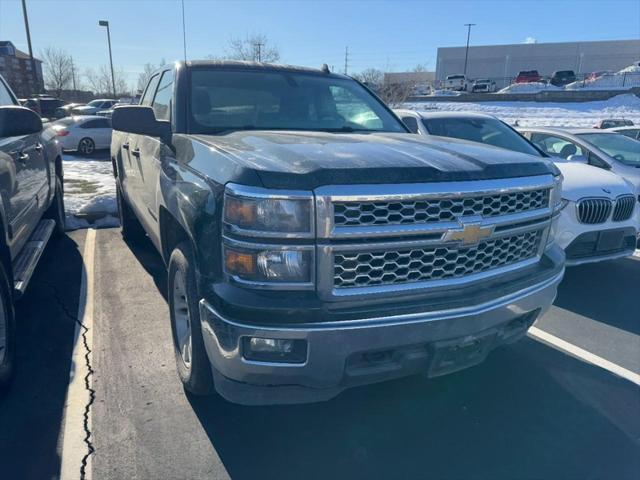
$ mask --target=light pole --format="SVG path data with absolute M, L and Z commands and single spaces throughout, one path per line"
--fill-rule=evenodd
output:
M 115 79 L 114 74 L 112 56 L 111 44 L 110 37 L 109 22 L 104 20 L 100 20 L 98 25 L 106 27 L 108 40 L 109 55 L 112 83 L 113 97 L 115 100 L 116 96 Z
M 472 23 L 471 23 L 463 25 L 468 28 L 468 32 L 467 39 L 465 54 L 464 71 L 463 73 L 466 75 L 467 71 L 468 53 L 469 49 L 470 33 L 471 27 L 477 25 Z

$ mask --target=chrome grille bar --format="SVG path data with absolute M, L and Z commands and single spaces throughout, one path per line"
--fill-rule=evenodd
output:
M 625 195 L 617 198 L 615 204 L 612 220 L 617 222 L 622 221 L 628 220 L 632 216 L 634 209 L 636 200 L 635 196 L 631 195 Z
M 613 208 L 612 201 L 608 198 L 588 198 L 580 200 L 577 204 L 577 217 L 579 222 L 585 224 L 600 224 L 606 222 L 610 216 Z

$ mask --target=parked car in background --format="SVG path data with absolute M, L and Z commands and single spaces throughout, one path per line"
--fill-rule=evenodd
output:
M 42 118 L 51 119 L 59 118 L 59 114 L 58 109 L 68 103 L 63 100 L 52 97 L 39 96 L 27 99 L 23 106 L 29 108 L 39 114 Z
M 64 118 L 69 116 L 72 115 L 73 109 L 86 105 L 83 103 L 69 103 L 59 107 L 58 107 L 55 114 L 55 118 L 60 119 L 60 118 Z
M 522 83 L 541 82 L 542 78 L 537 70 L 531 70 L 527 71 L 520 71 L 514 80 L 514 83 Z
M 560 87 L 576 81 L 576 76 L 574 70 L 562 70 L 558 71 L 554 71 L 549 81 L 550 84 Z
M 614 172 L 634 185 L 636 195 L 640 201 L 640 142 L 610 130 L 584 129 L 568 129 L 544 127 L 523 127 L 518 130 L 535 145 L 550 156 L 566 159 L 572 159 Z
M 468 82 L 466 76 L 462 74 L 455 74 L 453 75 L 448 75 L 445 80 L 444 85 L 444 90 L 463 91 L 467 91 L 468 87 Z
M 169 310 L 178 374 L 186 390 L 199 394 L 216 391 L 230 401 L 248 404 L 312 402 L 329 399 L 346 388 L 423 372 L 430 376 L 443 375 L 481 362 L 495 346 L 522 337 L 534 320 L 549 308 L 563 273 L 564 252 L 553 242 L 553 218 L 560 206 L 561 178 L 553 164 L 533 157 L 470 143 L 428 142 L 412 135 L 383 102 L 352 78 L 322 70 L 245 62 L 192 61 L 166 65 L 151 76 L 140 105 L 116 107 L 112 118 L 114 129 L 111 150 L 122 233 L 132 243 L 147 237 L 166 261 Z
M 593 128 L 600 129 L 610 129 L 615 127 L 632 126 L 634 125 L 633 121 L 626 119 L 604 119 L 606 120 L 601 120 L 595 124 Z
M 109 99 L 97 99 L 90 102 L 83 106 L 77 107 L 73 109 L 73 115 L 95 115 L 98 111 L 107 110 L 117 103 L 117 100 Z
M 103 149 L 109 149 L 111 142 L 112 131 L 110 119 L 98 116 L 72 116 L 57 121 L 51 127 L 55 132 L 62 149 L 66 151 L 76 151 L 83 155 L 92 155 L 96 150 Z
M 490 115 L 459 112 L 417 112 L 405 110 L 395 111 L 407 125 L 416 120 L 420 126 L 418 133 L 436 138 L 445 137 L 477 142 L 553 160 L 563 175 L 562 206 L 556 232 L 559 244 L 566 252 L 567 266 L 600 261 L 632 255 L 635 249 L 640 223 L 640 207 L 637 203 L 633 185 L 617 175 L 602 169 L 569 160 L 549 156 L 505 123 Z
M 615 132 L 626 136 L 633 139 L 640 140 L 640 126 L 625 126 L 623 127 L 618 127 L 610 128 L 610 130 Z
M 492 93 L 496 91 L 496 82 L 489 79 L 477 79 L 473 81 L 472 88 L 472 92 L 481 92 Z
M 16 334 L 17 320 L 14 305 L 24 293 L 46 245 L 53 234 L 63 234 L 65 227 L 65 212 L 63 200 L 63 175 L 61 153 L 55 137 L 49 129 L 43 128 L 40 116 L 33 111 L 19 105 L 17 99 L 0 75 L 0 177 L 0 389 L 5 388 L 10 382 L 17 358 L 16 353 Z

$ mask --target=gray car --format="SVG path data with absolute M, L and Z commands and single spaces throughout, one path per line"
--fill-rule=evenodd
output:
M 589 129 L 569 129 L 545 127 L 526 127 L 518 129 L 522 134 L 548 155 L 585 163 L 610 170 L 626 179 L 634 185 L 636 195 L 640 197 L 640 142 L 618 133 L 609 130 Z

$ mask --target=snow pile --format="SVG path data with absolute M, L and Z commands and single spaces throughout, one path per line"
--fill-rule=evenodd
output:
M 565 86 L 566 90 L 575 90 L 579 89 L 592 90 L 615 90 L 620 89 L 624 90 L 636 87 L 640 87 L 640 65 L 634 64 L 623 69 L 615 73 L 609 74 L 605 74 L 592 80 L 577 81 Z
M 64 182 L 64 194 L 67 229 L 114 226 L 118 225 L 117 214 L 117 207 L 115 193 L 115 180 L 113 176 L 111 161 L 99 160 L 68 155 L 64 155 L 63 160 Z
M 561 87 L 557 87 L 553 85 L 542 82 L 531 82 L 527 83 L 514 83 L 498 91 L 498 93 L 512 94 L 529 93 L 537 93 L 541 91 L 558 91 L 563 89 Z
M 437 89 L 427 96 L 434 96 L 438 97 L 445 96 L 458 96 L 462 94 L 464 92 L 458 91 L 439 89 Z
M 512 125 L 527 126 L 593 127 L 598 121 L 609 118 L 624 118 L 632 120 L 636 124 L 640 124 L 640 98 L 630 94 L 622 94 L 605 101 L 600 101 L 577 103 L 569 102 L 565 103 L 557 102 L 481 102 L 477 103 L 463 102 L 434 102 L 406 103 L 403 107 L 418 110 L 430 110 L 487 113 L 493 115 Z

